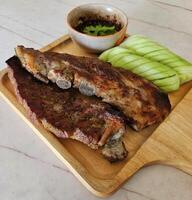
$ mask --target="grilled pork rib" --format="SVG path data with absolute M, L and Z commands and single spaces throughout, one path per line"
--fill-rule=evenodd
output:
M 129 123 L 135 130 L 140 130 L 149 125 L 162 121 L 168 114 L 170 112 L 171 106 L 167 95 L 161 92 L 158 88 L 148 81 L 127 70 L 112 67 L 109 63 L 105 63 L 96 58 L 84 57 L 80 57 L 67 54 L 62 54 L 51 52 L 47 52 L 43 53 L 37 50 L 20 46 L 16 47 L 16 53 L 22 63 L 23 66 L 36 77 L 45 82 L 51 81 L 56 83 L 60 88 L 65 89 L 72 88 L 70 87 L 78 88 L 80 92 L 88 96 L 96 95 L 97 97 L 101 97 L 103 101 L 116 106 L 119 109 L 127 116 Z
M 28 112 L 29 115 L 34 122 L 41 122 L 44 127 L 53 133 L 58 137 L 63 138 L 70 138 L 75 139 L 86 144 L 91 148 L 96 149 L 100 146 L 103 146 L 102 152 L 105 157 L 111 161 L 123 160 L 127 156 L 127 152 L 122 141 L 122 136 L 125 131 L 125 126 L 123 117 L 120 115 L 119 111 L 114 110 L 111 106 L 101 101 L 96 97 L 91 97 L 85 96 L 78 92 L 78 90 L 72 88 L 64 91 L 52 83 L 46 84 L 36 79 L 22 67 L 18 57 L 13 57 L 7 61 L 9 68 L 9 77 L 13 85 L 17 97 L 20 102 Z

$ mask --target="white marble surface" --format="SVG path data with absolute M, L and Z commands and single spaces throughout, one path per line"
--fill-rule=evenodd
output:
M 0 97 L 0 200 L 64 200 L 88 199 L 90 200 L 99 199 L 91 194 L 68 170 L 66 166 L 58 160 L 52 152 L 48 148 L 4 101 Z M 74 6 L 79 4 L 77 0 L 33 0 L 29 1 L 23 0 L 0 0 L 0 69 L 5 66 L 4 61 L 13 54 L 13 48 L 18 44 L 22 44 L 31 47 L 38 48 L 47 44 L 67 32 L 64 22 L 66 16 L 66 12 Z M 129 18 L 128 32 L 131 34 L 135 33 L 139 33 L 147 35 L 165 44 L 183 56 L 192 61 L 192 0 L 152 0 L 99 0 L 96 2 L 105 2 L 116 6 L 124 10 L 127 14 Z M 173 168 L 162 166 L 153 166 L 143 169 L 134 176 L 116 193 L 107 199 L 130 200 L 192 200 L 192 177 L 180 171 Z M 94 2 L 89 0 L 82 0 L 81 3 Z

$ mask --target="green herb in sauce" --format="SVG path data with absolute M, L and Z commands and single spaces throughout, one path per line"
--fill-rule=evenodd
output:
M 98 36 L 108 35 L 112 34 L 116 32 L 116 30 L 114 24 L 113 26 L 97 25 L 88 25 L 90 26 L 86 26 L 83 30 L 82 32 L 89 35 Z

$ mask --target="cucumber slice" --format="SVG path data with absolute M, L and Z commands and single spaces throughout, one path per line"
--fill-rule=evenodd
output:
M 125 41 L 120 44 L 121 47 L 128 48 L 130 45 L 130 47 L 138 44 L 145 43 L 146 43 L 146 39 L 144 38 L 130 38 L 133 36 L 129 36 L 131 37 L 128 37 Z
M 175 76 L 168 77 L 166 78 L 153 81 L 154 84 L 158 86 L 161 90 L 167 93 L 168 92 L 174 91 L 179 89 L 180 83 L 179 79 L 177 75 L 173 75 Z
M 148 63 L 135 67 L 133 70 L 134 73 L 139 73 L 137 74 L 142 73 L 144 73 L 142 72 L 153 70 L 153 72 L 158 72 L 162 70 L 162 65 L 159 63 L 155 62 L 151 62 L 149 63 Z M 169 67 L 168 70 L 170 70 Z
M 111 59 L 107 60 L 112 63 L 112 65 L 119 67 L 123 67 L 124 68 L 132 71 L 132 72 L 137 74 L 149 80 L 153 80 L 152 81 L 159 79 L 163 79 L 176 75 L 176 72 L 171 69 L 168 67 L 162 64 L 157 62 L 151 61 L 149 59 L 138 56 L 139 55 L 127 54 L 123 54 L 116 55 L 110 60 Z
M 175 70 L 181 73 L 187 72 L 186 73 L 186 74 L 190 73 L 192 76 L 192 65 L 186 65 L 182 67 L 183 68 L 179 67 L 179 66 L 174 68 Z
M 189 65 L 191 64 L 185 61 L 179 60 L 178 61 L 170 62 L 168 65 L 168 66 L 173 68 L 178 67 Z
M 130 55 L 125 52 L 124 53 L 116 54 L 112 55 L 114 56 L 109 56 L 107 60 L 110 62 L 111 61 L 116 58 L 121 57 L 126 55 Z
M 117 67 L 122 67 L 131 71 L 151 81 L 161 89 L 165 92 L 168 92 L 176 90 L 179 88 L 180 83 L 184 83 L 192 79 L 192 64 L 173 53 L 165 47 L 146 37 L 138 35 L 133 35 L 124 41 L 119 47 L 115 47 L 111 49 L 104 52 L 100 55 L 100 59 L 109 62 L 113 65 Z
M 118 54 L 114 56 L 109 58 L 108 61 L 109 62 L 113 65 L 117 64 L 115 63 L 119 61 L 121 62 L 126 56 L 127 58 L 127 53 L 120 53 L 122 54 Z
M 147 77 L 145 78 L 151 81 L 153 81 L 166 78 L 170 77 L 170 74 L 165 72 L 164 73 L 160 73 L 150 74 L 146 74 L 144 73 L 139 75 L 142 76 Z
M 152 82 L 156 85 L 164 92 L 166 92 L 166 93 L 178 90 L 180 85 L 179 84 L 179 78 L 176 76 L 171 76 L 173 77 L 169 77 L 167 78 L 154 81 Z
M 192 73 L 187 70 L 183 70 L 179 71 L 179 68 L 183 68 L 188 65 L 189 66 L 191 65 L 192 67 L 192 64 L 174 53 L 173 53 L 168 49 L 148 38 L 143 36 L 136 35 L 130 37 L 122 43 L 122 46 L 124 46 L 133 50 L 135 50 L 135 53 L 151 60 L 162 63 L 162 64 L 166 65 L 176 71 L 179 75 L 179 76 L 181 83 L 188 82 L 186 81 L 192 80 L 192 76 L 187 74 L 188 73 Z M 176 67 L 177 69 L 177 70 L 175 69 Z
M 178 74 L 178 75 L 180 79 L 180 83 L 183 84 L 191 80 L 192 78 L 191 76 L 187 76 L 186 74 Z
M 109 60 L 113 58 L 114 56 L 122 54 L 127 54 L 125 53 L 129 54 L 133 52 L 132 50 L 127 49 L 119 47 L 118 48 L 116 47 L 112 49 L 113 50 L 109 52 L 107 60 L 108 59 Z
M 154 56 L 156 56 L 162 54 L 171 54 L 167 52 L 167 49 L 161 49 L 161 50 L 153 52 L 151 52 L 147 54 L 144 55 L 144 57 L 151 58 Z
M 132 72 L 137 74 L 149 80 L 153 81 L 159 79 L 165 79 L 168 77 L 175 76 L 175 79 L 178 79 L 175 83 L 178 83 L 179 80 L 176 74 L 177 73 L 168 67 L 160 63 L 156 62 L 151 62 L 150 60 L 140 57 L 138 60 L 138 56 L 132 55 L 132 54 L 130 55 L 128 57 L 128 55 L 123 58 L 119 59 L 116 63 L 113 64 L 116 66 L 122 67 L 124 68 L 132 71 Z M 136 61 L 131 61 L 131 60 L 135 60 Z
M 176 74 L 176 73 L 171 70 L 163 69 L 158 70 L 160 69 L 150 69 L 152 70 L 142 72 L 141 74 L 140 72 L 140 76 L 146 77 L 146 79 L 151 80 L 155 80 L 164 78 L 172 76 Z
M 158 73 L 164 75 L 164 74 L 168 74 L 168 76 L 172 76 L 172 75 L 176 74 L 176 72 L 172 70 L 169 69 L 171 68 L 163 67 L 163 68 L 160 66 L 159 66 L 155 68 L 151 68 L 148 70 L 146 70 L 148 74 L 148 75 L 152 75 Z M 144 71 L 144 69 L 142 73 L 146 72 Z
M 174 67 L 174 64 L 170 64 L 176 62 L 178 63 L 175 66 L 189 65 L 190 63 L 176 55 L 168 50 L 164 51 L 158 51 L 150 53 L 145 55 L 145 57 L 155 61 L 157 61 L 167 65 L 169 65 L 169 67 Z
M 119 54 L 126 53 L 132 53 L 133 51 L 129 49 L 127 49 L 120 47 L 115 47 L 111 49 L 109 49 L 107 50 L 102 53 L 99 57 L 99 59 L 105 61 L 109 61 L 107 60 L 114 56 Z
M 108 56 L 111 51 L 113 51 L 113 49 L 109 49 L 105 51 L 99 56 L 99 59 L 103 61 L 107 61 L 108 60 Z
M 171 85 L 173 83 L 177 85 L 179 89 L 180 82 L 178 76 L 176 74 L 170 77 L 166 77 L 166 78 L 153 81 L 153 83 L 160 87 L 167 86 L 167 85 Z
M 163 85 L 163 84 L 162 82 L 162 86 L 158 86 L 161 88 L 165 88 L 170 86 L 176 88 L 174 89 L 179 89 L 180 84 L 179 86 L 178 83 L 178 79 L 173 78 L 175 79 L 168 77 L 167 79 L 166 77 L 166 81 L 168 79 L 170 81 L 174 81 L 168 84 Z
M 172 58 L 176 58 L 175 57 L 169 54 L 164 54 L 160 53 L 160 55 L 158 52 L 159 51 L 156 51 L 153 53 L 157 52 L 158 54 L 156 55 L 151 56 L 149 59 L 161 62 L 163 63 L 164 60 Z M 148 58 L 148 56 L 145 57 Z
M 165 53 L 163 54 L 157 51 L 156 54 L 157 55 L 150 55 L 150 58 L 149 59 L 160 62 L 161 63 L 168 65 L 171 63 L 173 63 L 177 62 L 179 66 L 180 65 L 185 65 L 189 64 L 188 65 L 190 64 L 184 60 L 183 60 L 177 56 L 175 56 L 170 53 L 165 54 Z M 145 57 L 148 58 L 147 54 Z M 170 67 L 172 67 L 171 65 Z
M 191 80 L 192 80 L 192 66 L 190 65 L 186 65 L 188 66 L 176 67 L 174 68 L 175 70 L 178 74 L 180 78 L 181 84 L 182 84 Z
M 160 88 L 163 92 L 167 93 L 175 91 L 179 89 L 179 86 L 178 88 L 176 84 L 171 84 L 169 85 L 160 87 Z
M 169 58 L 162 61 L 160 61 L 169 66 L 169 63 L 176 62 L 176 61 L 180 61 L 181 59 L 178 57 L 172 57 L 174 58 Z
M 128 63 L 129 63 L 136 60 L 141 59 L 141 57 L 136 55 L 130 54 L 129 55 L 125 55 L 119 59 L 114 61 L 114 58 L 112 62 L 111 61 L 112 65 L 121 66 L 119 67 L 129 66 Z
M 153 46 L 148 46 L 136 49 L 134 49 L 137 54 L 143 56 L 146 54 L 153 52 L 158 51 L 163 49 L 163 47 L 152 45 Z
M 122 44 L 122 49 L 123 47 L 129 49 L 134 50 L 138 48 L 143 48 L 143 47 L 155 45 L 155 43 L 153 42 L 142 41 L 142 42 L 135 43 L 124 47 Z
M 168 63 L 181 60 L 181 58 L 179 56 L 175 55 L 172 53 L 166 50 L 158 50 L 160 51 L 155 51 L 148 54 L 144 55 L 144 57 L 148 58 L 148 59 L 160 62 L 164 64 L 168 64 Z
M 133 36 L 129 36 L 124 42 L 122 42 L 120 46 L 127 48 L 132 48 L 133 46 L 133 49 L 136 45 L 140 44 L 144 44 L 145 43 L 146 45 L 150 43 L 156 44 L 156 45 L 158 44 L 154 41 L 144 36 L 138 35 L 131 35 Z
M 172 76 L 176 74 L 176 73 L 169 70 L 170 71 L 165 70 L 163 71 L 159 71 L 157 67 L 157 69 L 155 68 L 147 70 L 145 68 L 145 71 L 141 71 L 139 68 L 135 68 L 137 69 L 131 70 L 135 73 L 149 80 L 155 80 L 164 78 Z

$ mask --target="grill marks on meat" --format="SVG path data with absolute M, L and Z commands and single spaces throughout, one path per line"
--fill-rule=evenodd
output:
M 9 77 L 14 87 L 16 95 L 22 105 L 23 105 L 34 122 L 41 122 L 45 128 L 53 133 L 58 137 L 63 138 L 70 138 L 78 140 L 86 144 L 91 148 L 96 149 L 100 146 L 104 146 L 102 152 L 105 157 L 111 161 L 123 160 L 128 155 L 122 141 L 122 136 L 125 131 L 125 126 L 123 118 L 120 115 L 118 111 L 113 110 L 110 105 L 100 101 L 98 98 L 85 96 L 80 93 L 75 89 L 72 88 L 64 91 L 52 83 L 46 84 L 37 80 L 29 73 L 21 67 L 21 63 L 17 57 L 13 57 L 7 61 L 9 68 Z
M 71 87 L 78 88 L 80 92 L 88 96 L 96 95 L 97 97 L 101 97 L 102 101 L 114 105 L 124 113 L 127 117 L 130 125 L 136 130 L 140 130 L 145 127 L 155 123 L 160 122 L 170 113 L 171 106 L 167 95 L 163 93 L 151 83 L 136 75 L 127 70 L 112 67 L 109 63 L 105 63 L 96 58 L 80 57 L 67 54 L 62 54 L 51 52 L 47 52 L 43 53 L 33 49 L 26 48 L 22 46 L 18 46 L 16 49 L 16 53 L 22 63 L 22 65 L 36 77 L 45 82 L 51 81 L 56 83 L 61 89 L 67 89 Z

